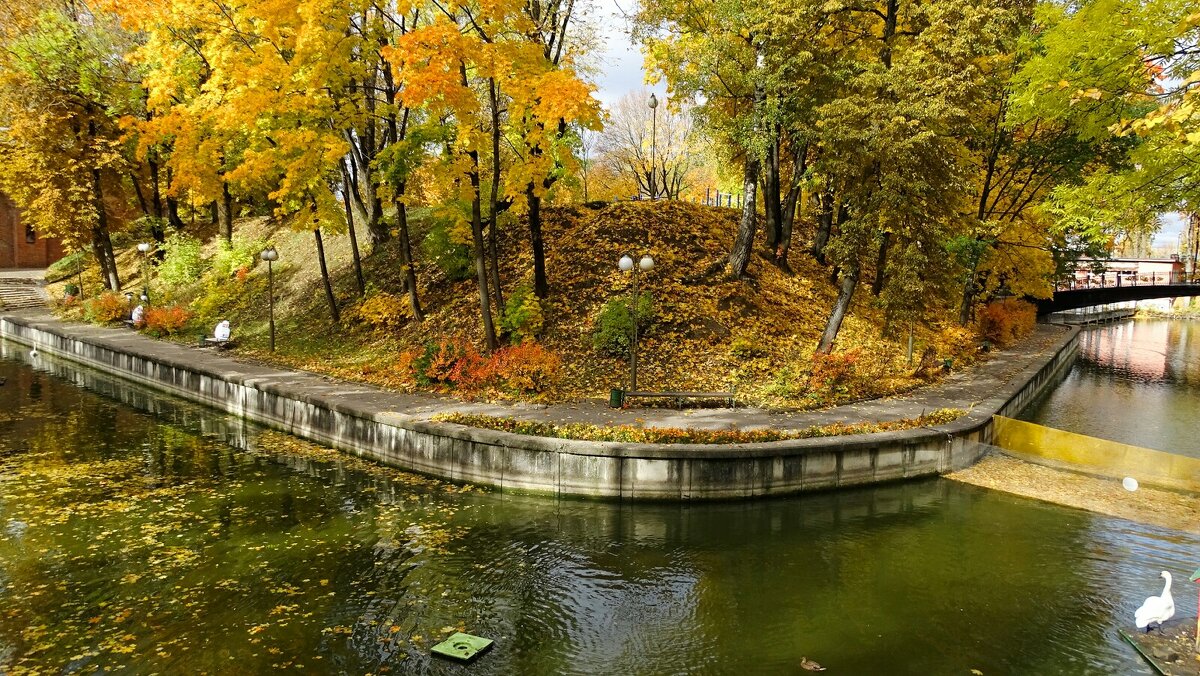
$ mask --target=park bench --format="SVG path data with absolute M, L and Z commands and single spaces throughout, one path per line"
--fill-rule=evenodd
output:
M 218 349 L 226 349 L 234 346 L 235 343 L 232 337 L 228 339 L 218 339 L 211 336 L 202 336 L 200 340 L 199 347 L 203 348 L 210 347 L 215 347 Z
M 723 400 L 731 407 L 735 406 L 736 392 L 658 392 L 636 391 L 623 391 L 620 397 L 621 406 L 630 398 L 658 398 L 674 400 L 681 409 L 684 400 L 693 399 L 706 399 Z
M 202 348 L 215 347 L 218 349 L 226 349 L 234 346 L 235 342 L 232 336 L 226 339 L 219 339 L 209 335 L 200 335 L 198 347 Z

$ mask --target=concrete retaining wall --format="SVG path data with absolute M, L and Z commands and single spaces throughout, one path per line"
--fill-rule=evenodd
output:
M 779 495 L 935 475 L 973 464 L 981 454 L 980 443 L 991 443 L 993 414 L 1013 416 L 1074 361 L 1079 328 L 1066 329 L 1051 357 L 1014 378 L 1008 392 L 998 392 L 958 420 L 943 426 L 890 432 L 753 444 L 687 445 L 602 443 L 532 437 L 449 424 L 420 421 L 370 404 L 370 397 L 346 397 L 345 385 L 323 387 L 287 381 L 288 373 L 235 364 L 217 368 L 188 360 L 138 354 L 130 345 L 87 335 L 86 326 L 77 331 L 17 316 L 0 317 L 0 337 L 294 434 L 390 465 L 455 481 L 482 484 L 509 491 L 636 500 L 724 499 Z

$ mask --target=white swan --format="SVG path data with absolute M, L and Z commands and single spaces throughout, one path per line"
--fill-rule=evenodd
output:
M 1157 623 L 1161 628 L 1161 624 L 1173 617 L 1176 609 L 1170 591 L 1172 580 L 1171 574 L 1167 571 L 1163 571 L 1160 575 L 1166 580 L 1162 595 L 1148 597 L 1142 605 L 1135 612 L 1135 623 L 1138 629 L 1144 629 L 1148 632 L 1151 624 Z

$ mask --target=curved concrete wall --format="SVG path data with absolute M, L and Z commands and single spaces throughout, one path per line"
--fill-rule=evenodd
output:
M 900 431 L 752 444 L 690 445 L 602 443 L 532 437 L 456 425 L 421 421 L 371 405 L 370 396 L 344 397 L 346 385 L 321 388 L 287 381 L 287 372 L 237 364 L 221 369 L 180 359 L 140 354 L 129 346 L 65 327 L 12 316 L 0 318 L 1 337 L 312 440 L 394 466 L 451 480 L 489 485 L 503 490 L 605 498 L 665 500 L 725 499 L 787 494 L 935 475 L 975 463 L 991 438 L 993 414 L 1015 415 L 1073 361 L 1077 348 L 1078 328 L 1064 329 L 1063 336 L 1047 359 L 1015 377 L 1008 392 L 998 392 L 949 425 Z M 354 394 L 379 392 L 355 386 Z

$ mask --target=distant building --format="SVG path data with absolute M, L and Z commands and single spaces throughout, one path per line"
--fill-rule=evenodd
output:
M 1122 258 L 1100 259 L 1081 258 L 1075 262 L 1074 284 L 1085 286 L 1114 286 L 1132 283 L 1142 284 L 1147 283 L 1178 283 L 1185 278 L 1185 266 L 1178 256 L 1163 259 L 1153 258 Z
M 63 253 L 61 242 L 57 239 L 40 237 L 31 227 L 25 224 L 17 207 L 4 193 L 0 193 L 0 268 L 45 268 L 62 257 Z

